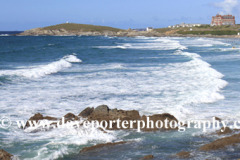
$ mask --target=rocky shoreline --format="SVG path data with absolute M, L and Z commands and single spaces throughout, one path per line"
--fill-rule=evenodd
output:
M 62 117 L 65 117 L 65 122 L 70 121 L 74 122 L 80 119 L 84 118 L 84 120 L 105 121 L 109 121 L 115 119 L 119 119 L 123 121 L 137 120 L 141 120 L 146 122 L 146 116 L 144 115 L 140 116 L 139 112 L 135 110 L 125 110 L 111 109 L 106 105 L 100 105 L 99 107 L 93 108 L 88 107 L 79 113 L 79 115 L 75 115 L 72 113 L 68 113 Z M 220 130 L 216 130 L 212 135 L 219 136 L 224 135 L 224 137 L 211 142 L 204 145 L 197 149 L 198 152 L 206 152 L 216 150 L 223 150 L 227 148 L 227 146 L 232 146 L 240 143 L 240 133 L 236 133 L 240 130 L 232 129 L 226 127 L 223 133 L 221 130 L 222 128 Z M 114 147 L 120 145 L 129 145 L 129 143 L 134 143 L 134 141 L 120 141 L 118 142 L 113 142 L 103 143 L 95 145 L 82 148 L 79 152 L 79 154 L 84 154 L 88 152 L 98 152 L 98 151 Z M 156 114 L 148 116 L 155 122 L 158 120 L 163 120 L 167 119 L 172 120 L 179 122 L 173 115 L 166 113 L 161 114 Z M 37 122 L 41 120 L 57 120 L 58 118 L 47 116 L 44 117 L 41 113 L 37 113 L 28 120 Z M 194 153 L 189 149 L 189 151 L 185 151 L 183 150 L 176 154 L 172 157 L 179 158 L 189 158 L 194 157 Z M 160 130 L 157 128 L 150 129 L 145 127 L 141 128 L 143 132 L 147 132 L 164 131 L 168 130 L 168 132 L 176 129 L 163 128 L 163 130 Z M 117 128 L 116 125 L 113 125 L 113 128 L 108 128 L 102 129 L 100 128 L 98 129 L 107 134 L 109 130 L 114 130 L 125 129 L 129 130 L 131 128 Z M 0 160 L 3 156 L 8 158 L 2 159 L 6 160 L 13 156 L 12 155 L 0 149 Z M 150 159 L 154 158 L 154 155 L 147 155 L 141 158 L 144 159 Z M 29 128 L 29 122 L 27 122 L 25 129 Z M 136 129 L 138 127 L 135 125 L 133 125 L 133 129 Z M 63 119 L 58 119 L 61 120 Z
M 97 31 L 91 31 L 85 32 L 83 31 L 73 30 L 59 29 L 47 30 L 40 28 L 37 28 L 33 29 L 27 30 L 21 33 L 17 34 L 17 36 L 107 36 L 126 37 L 135 37 L 139 36 L 152 37 L 194 37 L 213 38 L 240 38 L 240 36 L 238 35 L 201 35 L 185 34 L 187 35 L 180 34 L 173 32 L 160 33 L 156 31 L 135 31 L 131 30 L 119 31 L 116 32 L 112 31 L 105 31 L 101 32 Z
M 68 113 L 62 117 L 64 117 L 64 122 L 62 118 L 58 119 L 54 117 L 46 116 L 44 117 L 41 113 L 37 113 L 28 120 L 24 129 L 27 129 L 31 125 L 28 123 L 32 123 L 32 127 L 37 127 L 33 124 L 35 124 L 42 120 L 54 121 L 50 124 L 54 127 L 49 127 L 52 128 L 57 127 L 57 123 L 55 121 L 59 119 L 60 125 L 63 123 L 78 122 L 74 124 L 80 123 L 80 126 L 82 126 L 85 120 L 86 121 L 90 122 L 94 121 L 98 121 L 99 123 L 102 121 L 107 122 L 107 124 L 113 123 L 110 125 L 103 129 L 110 130 L 120 130 L 124 129 L 126 130 L 133 129 L 137 129 L 138 127 L 136 122 L 132 123 L 131 121 L 138 121 L 136 120 L 143 122 L 147 125 L 147 116 L 144 115 L 140 116 L 139 112 L 135 110 L 125 110 L 111 109 L 106 105 L 100 105 L 99 107 L 93 108 L 88 107 L 86 108 L 81 112 L 77 116 L 72 113 Z M 159 120 L 163 122 L 166 118 L 169 121 L 176 121 L 178 124 L 178 120 L 172 115 L 168 113 L 164 113 L 162 114 L 156 114 L 148 116 L 150 120 L 152 120 L 154 125 Z M 141 130 L 147 132 L 151 131 L 164 130 L 174 130 L 178 129 L 177 127 L 173 128 L 170 127 L 168 122 L 167 126 L 163 125 L 160 129 L 155 126 L 151 127 L 146 125 L 141 127 Z M 120 125 L 117 124 L 117 120 L 122 123 L 124 122 L 125 124 L 124 126 Z M 82 118 L 86 118 L 82 121 L 78 121 L 82 119 Z
M 7 152 L 2 149 L 0 149 L 0 160 L 9 160 L 13 159 L 13 155 Z

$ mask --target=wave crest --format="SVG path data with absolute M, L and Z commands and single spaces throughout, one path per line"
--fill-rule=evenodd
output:
M 72 62 L 83 62 L 74 55 L 68 55 L 66 56 L 65 56 L 61 59 L 57 61 L 50 63 L 46 65 L 43 65 L 31 67 L 27 69 L 10 70 L 6 70 L 0 71 L 0 76 L 14 76 L 12 75 L 23 76 L 29 78 L 35 78 L 42 77 L 46 75 L 50 75 L 51 74 L 56 73 L 62 70 L 62 69 L 72 67 L 71 61 Z

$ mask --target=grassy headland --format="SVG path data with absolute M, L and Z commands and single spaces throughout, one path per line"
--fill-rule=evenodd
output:
M 25 36 L 46 35 L 50 36 L 57 35 L 55 36 L 69 35 L 98 36 L 107 35 L 109 36 L 128 37 L 144 36 L 149 37 L 159 37 L 174 36 L 179 37 L 177 36 L 184 37 L 188 36 L 197 37 L 195 36 L 204 37 L 222 37 L 239 38 L 240 36 L 237 36 L 238 32 L 240 32 L 240 25 L 230 26 L 216 26 L 212 27 L 209 25 L 197 27 L 172 28 L 161 28 L 155 29 L 152 31 L 142 31 L 126 30 L 105 26 L 101 26 L 85 24 L 67 23 L 62 23 L 64 24 L 59 24 L 41 28 L 37 28 L 24 31 L 25 32 L 18 34 L 21 35 Z M 189 29 L 192 28 L 192 30 Z
M 223 26 L 213 26 L 207 25 L 205 26 L 188 27 L 178 28 L 159 28 L 154 30 L 157 31 L 157 32 L 167 34 L 165 35 L 177 33 L 183 35 L 237 35 L 238 32 L 240 32 L 240 25 L 230 26 L 231 25 Z M 190 28 L 192 28 L 192 31 L 190 31 Z
M 73 31 L 73 30 L 77 31 L 88 32 L 93 32 L 98 31 L 96 32 L 111 31 L 115 32 L 122 31 L 124 30 L 116 28 L 104 26 L 89 25 L 85 24 L 68 23 L 62 23 L 64 24 L 60 24 L 46 27 L 42 28 L 42 30 L 53 30 L 64 29 L 68 31 Z

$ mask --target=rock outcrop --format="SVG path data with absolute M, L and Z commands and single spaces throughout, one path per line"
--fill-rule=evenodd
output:
M 162 121 L 163 123 L 166 119 L 170 122 L 171 121 L 175 120 L 174 121 L 178 122 L 178 121 L 173 115 L 166 113 L 160 114 L 156 114 L 149 116 L 149 121 L 152 121 L 149 123 L 149 127 L 147 124 L 147 116 L 143 115 L 144 116 L 140 116 L 139 112 L 135 110 L 126 110 L 110 109 L 105 105 L 101 105 L 94 109 L 91 114 L 87 117 L 89 121 L 94 120 L 98 120 L 96 121 L 100 122 L 104 120 L 108 122 L 108 124 L 110 124 L 110 121 L 116 121 L 114 122 L 112 124 L 112 128 L 109 126 L 105 129 L 113 130 L 124 129 L 137 129 L 138 125 L 137 123 L 132 123 L 133 121 L 139 121 L 144 122 L 145 126 L 141 126 L 143 127 L 141 129 L 144 131 L 155 131 L 160 129 L 156 127 L 156 122 L 158 121 Z M 127 125 L 124 125 L 127 127 L 122 129 L 123 125 L 117 126 L 117 122 L 115 122 L 119 119 L 121 122 L 125 121 Z M 168 122 L 167 126 L 163 125 L 161 129 L 172 129 L 169 125 L 169 123 Z M 153 124 L 153 127 L 150 125 Z M 131 127 L 131 122 L 132 124 L 132 126 Z M 177 129 L 177 128 L 178 127 L 174 128 Z
M 183 150 L 183 151 L 180 152 L 176 154 L 177 157 L 182 158 L 189 158 L 191 155 L 191 153 Z
M 0 149 L 0 160 L 12 160 L 10 159 L 14 156 L 13 155 L 7 152 L 2 149 Z
M 240 143 L 240 134 L 236 134 L 231 136 L 218 139 L 208 144 L 203 145 L 205 146 L 200 147 L 200 149 L 198 150 L 204 151 L 208 151 L 213 150 L 222 149 L 229 145 L 233 145 L 239 143 Z
M 68 113 L 62 117 L 66 118 L 65 119 L 65 122 L 70 121 L 78 120 L 77 116 L 72 113 Z
M 94 110 L 93 106 L 92 108 L 88 107 L 82 111 L 78 116 L 80 116 L 84 118 L 87 118 Z
M 172 115 L 167 113 L 150 115 L 151 116 L 140 116 L 139 112 L 135 110 L 125 110 L 111 109 L 106 105 L 101 105 L 95 108 L 93 108 L 88 107 L 85 109 L 77 116 L 72 113 L 67 113 L 67 114 L 63 116 L 65 120 L 64 123 L 66 123 L 70 121 L 79 121 L 81 117 L 88 121 L 98 121 L 99 123 L 103 122 L 108 124 L 106 128 L 103 128 L 109 130 L 131 129 L 137 129 L 141 128 L 141 130 L 146 131 L 156 131 L 160 129 L 164 129 L 166 130 L 173 129 L 177 129 L 177 126 L 176 128 L 172 128 L 168 125 L 170 121 L 174 121 L 178 124 L 178 120 Z M 30 118 L 26 125 L 26 127 L 30 127 L 29 120 L 34 125 L 33 121 L 37 122 L 36 123 L 40 120 L 47 120 L 54 121 L 58 120 L 57 118 L 46 116 L 44 117 L 42 114 L 38 113 L 36 114 Z M 59 119 L 59 125 L 63 124 L 62 123 L 62 119 Z M 165 120 L 169 120 L 166 126 L 164 122 Z M 57 123 L 53 121 L 52 125 L 53 123 L 57 128 Z M 159 122 L 158 127 L 155 125 Z M 124 122 L 124 126 L 122 125 Z M 149 119 L 146 118 L 149 117 Z
M 129 123 L 130 120 L 138 120 L 141 118 L 138 111 L 134 110 L 127 111 L 123 110 L 113 109 L 109 109 L 109 107 L 105 105 L 101 105 L 94 109 L 93 111 L 87 118 L 89 121 L 96 120 L 100 123 L 103 120 L 108 122 L 108 124 L 110 124 L 109 120 L 110 121 L 115 121 L 119 119 L 121 121 L 125 120 Z M 120 127 L 120 128 L 117 127 L 117 123 L 113 123 L 111 128 L 110 125 L 105 129 L 113 130 L 124 129 Z M 133 128 L 135 128 L 137 127 L 136 124 L 133 124 Z M 125 129 L 129 129 L 131 127 L 129 126 Z
M 215 117 L 215 120 L 221 121 L 222 119 L 218 117 Z
M 229 134 L 233 132 L 229 127 L 227 127 L 226 126 L 225 131 L 223 126 L 222 128 L 216 131 L 217 136 L 218 135 Z M 223 132 L 220 130 L 224 130 Z
M 155 125 L 157 121 L 160 121 L 164 123 L 164 122 L 166 119 L 170 122 L 171 121 L 176 121 L 178 124 L 178 120 L 172 115 L 168 113 L 164 113 L 162 114 L 156 114 L 149 116 L 148 116 L 150 121 L 151 120 L 152 120 L 154 125 Z M 151 128 L 147 128 L 147 126 L 146 126 L 141 130 L 146 131 L 154 131 L 159 130 L 156 126 L 153 128 L 152 129 L 150 125 L 149 127 Z M 164 124 L 163 127 L 160 129 L 170 130 L 174 129 L 178 129 L 178 127 L 174 128 L 172 128 L 169 126 L 169 122 L 166 127 Z M 141 119 L 142 120 L 146 123 L 144 124 L 147 124 L 147 120 L 147 116 L 143 115 Z
M 30 126 L 29 121 L 34 125 L 33 121 L 35 121 L 37 124 L 39 120 L 56 120 L 58 119 L 53 117 L 47 116 L 44 117 L 42 114 L 38 113 L 36 113 L 35 115 L 30 118 L 26 124 L 25 128 Z
M 117 142 L 111 143 L 112 142 L 99 144 L 93 146 L 87 147 L 82 148 L 79 153 L 84 153 L 85 152 L 92 151 L 100 149 L 103 149 L 105 147 L 112 147 L 113 146 L 128 143 L 125 141 L 119 141 L 121 142 Z
M 147 155 L 143 157 L 142 156 L 141 160 L 153 159 L 155 157 L 152 155 Z

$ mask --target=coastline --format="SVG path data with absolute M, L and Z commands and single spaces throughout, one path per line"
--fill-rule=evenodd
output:
M 59 29 L 51 30 L 47 30 L 40 28 L 34 28 L 36 29 L 31 29 L 15 35 L 20 36 L 107 36 L 126 37 L 135 37 L 139 36 L 152 37 L 194 37 L 213 38 L 240 38 L 240 35 L 212 35 L 210 34 L 206 35 L 202 35 L 186 34 L 186 35 L 175 33 L 171 34 L 165 33 L 160 33 L 156 31 L 133 31 L 131 30 L 113 32 L 115 31 L 109 31 L 107 30 L 102 32 L 96 31 L 85 31 L 71 30 Z

